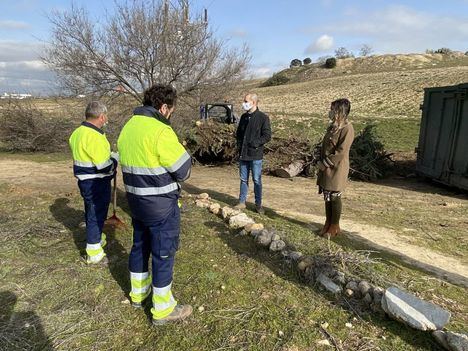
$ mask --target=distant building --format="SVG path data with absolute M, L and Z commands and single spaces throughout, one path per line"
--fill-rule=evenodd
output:
M 11 93 L 7 93 L 2 93 L 4 94 L 0 96 L 0 99 L 22 99 L 31 98 L 32 96 L 31 94 L 27 94 Z

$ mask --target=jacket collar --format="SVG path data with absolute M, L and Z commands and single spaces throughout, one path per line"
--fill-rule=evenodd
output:
M 104 134 L 104 131 L 100 128 L 97 127 L 91 123 L 90 123 L 86 121 L 85 121 L 80 124 L 83 126 L 85 126 L 97 131 L 98 132 L 101 134 Z
M 143 116 L 150 117 L 154 118 L 163 123 L 167 125 L 171 125 L 169 120 L 166 118 L 158 111 L 153 107 L 151 106 L 140 106 L 136 108 L 135 108 L 133 112 L 134 115 L 138 115 Z

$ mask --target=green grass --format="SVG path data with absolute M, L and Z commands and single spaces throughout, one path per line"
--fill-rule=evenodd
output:
M 6 297 L 1 305 L 0 324 L 4 338 L 0 338 L 0 348 L 9 350 L 38 349 L 79 350 L 297 350 L 321 349 L 315 343 L 325 338 L 317 324 L 325 321 L 329 323 L 328 332 L 347 350 L 357 350 L 361 348 L 389 350 L 438 350 L 430 335 L 414 331 L 384 317 L 363 313 L 359 316 L 315 287 L 305 285 L 292 268 L 284 263 L 279 257 L 257 247 L 250 237 L 237 236 L 217 217 L 188 203 L 182 217 L 182 237 L 175 270 L 174 294 L 181 303 L 191 303 L 196 308 L 193 317 L 184 324 L 155 328 L 149 324 L 150 310 L 134 310 L 126 303 L 129 286 L 127 263 L 131 242 L 131 230 L 107 231 L 109 244 L 107 250 L 111 263 L 109 268 L 87 267 L 80 257 L 84 247 L 84 231 L 78 227 L 82 214 L 82 204 L 78 193 L 59 195 L 21 191 L 2 185 L 0 203 L 0 261 L 0 296 Z M 371 272 L 379 272 L 388 281 L 394 281 L 412 291 L 419 291 L 424 298 L 435 300 L 453 311 L 453 319 L 448 328 L 455 330 L 466 329 L 467 314 L 464 290 L 401 267 L 396 268 L 383 262 L 365 268 Z M 264 223 L 283 231 L 284 237 L 304 253 L 313 254 L 326 249 L 327 243 L 313 235 L 300 223 L 268 213 Z M 125 207 L 117 213 L 129 224 L 130 220 Z M 346 322 L 354 324 L 352 330 L 344 326 Z M 123 197 L 120 193 L 119 203 L 124 204 Z M 197 311 L 200 306 L 206 309 L 202 312 Z

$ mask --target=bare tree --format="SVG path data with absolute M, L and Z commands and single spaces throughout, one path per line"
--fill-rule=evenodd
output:
M 339 48 L 335 50 L 335 57 L 339 59 L 349 58 L 354 57 L 354 54 L 344 47 L 339 47 Z
M 195 15 L 191 16 L 187 2 L 182 0 L 176 3 L 159 0 L 147 1 L 141 0 L 115 2 L 115 11 L 100 21 L 94 20 L 84 8 L 78 8 L 73 5 L 70 11 L 52 13 L 49 17 L 52 27 L 52 39 L 42 60 L 56 71 L 63 86 L 73 93 L 86 94 L 109 95 L 120 93 L 128 94 L 140 102 L 143 90 L 156 83 L 171 84 L 176 87 L 181 96 L 197 98 L 208 89 L 223 94 L 242 79 L 250 59 L 249 49 L 245 46 L 239 49 L 228 49 L 225 42 L 215 38 L 205 18 Z
M 363 44 L 359 51 L 360 55 L 361 56 L 365 57 L 370 55 L 373 51 L 373 49 L 370 45 L 366 44 Z

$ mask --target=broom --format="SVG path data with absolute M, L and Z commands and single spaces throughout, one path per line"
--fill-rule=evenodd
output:
M 113 215 L 107 219 L 106 218 L 105 224 L 108 225 L 116 227 L 126 227 L 126 225 L 121 219 L 117 217 L 116 212 L 117 191 L 117 173 L 116 171 L 113 181 L 113 203 L 112 201 L 113 209 Z

